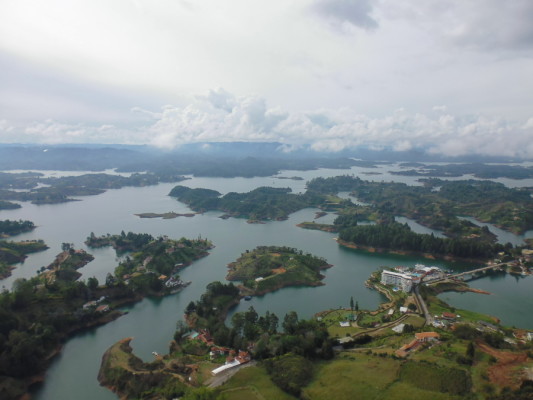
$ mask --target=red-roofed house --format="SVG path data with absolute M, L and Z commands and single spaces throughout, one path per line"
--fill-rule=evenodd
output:
M 415 337 L 418 342 L 426 342 L 432 340 L 436 340 L 440 338 L 440 335 L 436 332 L 423 332 L 419 333 L 415 333 Z

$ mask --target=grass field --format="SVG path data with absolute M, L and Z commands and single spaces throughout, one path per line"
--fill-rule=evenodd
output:
M 376 400 L 426 400 L 430 399 L 433 400 L 461 400 L 462 396 L 452 396 L 448 394 L 425 390 L 414 387 L 411 385 L 401 382 L 396 382 L 389 387 L 381 396 L 376 398 Z
M 337 359 L 331 362 L 325 363 L 320 367 L 312 383 L 303 390 L 303 398 L 311 400 L 329 399 L 342 400 L 350 400 L 355 398 L 366 399 L 377 399 L 381 392 L 397 378 L 400 365 L 399 361 L 388 358 L 383 358 L 357 354 L 343 359 Z
M 268 400 L 272 399 L 279 400 L 294 400 L 296 398 L 284 392 L 273 383 L 264 368 L 257 366 L 244 368 L 239 371 L 223 386 L 221 391 L 225 396 L 227 400 Z
M 473 312 L 468 310 L 456 309 L 450 306 L 440 299 L 435 297 L 431 297 L 428 306 L 430 314 L 435 315 L 440 315 L 444 312 L 451 312 L 460 315 L 458 322 L 472 322 L 483 321 L 495 324 L 495 318 L 485 314 Z

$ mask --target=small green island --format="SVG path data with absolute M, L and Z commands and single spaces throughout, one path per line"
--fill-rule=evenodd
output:
M 117 254 L 131 253 L 115 268 L 114 275 L 108 277 L 108 282 L 124 284 L 145 295 L 160 296 L 175 292 L 189 283 L 180 281 L 178 271 L 200 258 L 207 256 L 210 249 L 214 247 L 210 240 L 200 238 L 192 239 L 183 238 L 176 240 L 163 236 L 156 238 L 149 234 L 138 234 L 131 232 L 126 233 L 122 231 L 120 235 L 105 235 L 98 237 L 92 233 L 85 242 L 87 246 L 95 248 L 111 246 L 116 250 Z
M 169 219 L 173 219 L 179 217 L 193 217 L 197 214 L 195 213 L 183 213 L 168 212 L 164 213 L 144 213 L 134 214 L 137 216 L 141 218 L 156 218 Z
M 289 286 L 320 286 L 324 277 L 320 272 L 325 269 L 332 267 L 324 258 L 314 256 L 308 253 L 305 254 L 300 250 L 294 248 L 277 246 L 260 246 L 253 250 L 244 252 L 236 261 L 228 265 L 228 274 L 226 279 L 230 281 L 242 281 L 241 289 L 245 295 L 261 295 Z
M 271 220 L 282 220 L 287 219 L 289 214 L 307 207 L 315 207 L 323 202 L 323 196 L 318 196 L 313 193 L 293 194 L 290 188 L 283 188 L 261 187 L 246 193 L 231 192 L 224 195 L 215 190 L 199 188 L 194 189 L 179 185 L 172 189 L 169 195 L 186 204 L 194 211 L 201 212 L 215 210 L 224 212 L 226 217 L 233 217 L 246 218 L 251 222 Z
M 20 205 L 11 201 L 29 202 L 39 205 L 48 204 L 55 204 L 78 200 L 69 196 L 89 196 L 102 194 L 109 189 L 117 189 L 128 186 L 139 187 L 154 185 L 163 182 L 178 182 L 188 179 L 178 173 L 159 171 L 150 173 L 134 173 L 127 177 L 119 175 L 114 175 L 103 173 L 93 173 L 76 176 L 46 177 L 42 174 L 33 172 L 15 173 L 0 173 L 0 209 L 9 209 L 20 208 Z
M 20 234 L 21 233 L 29 232 L 35 229 L 35 225 L 32 221 L 24 220 L 10 220 L 6 220 L 0 221 L 0 237 L 8 237 Z

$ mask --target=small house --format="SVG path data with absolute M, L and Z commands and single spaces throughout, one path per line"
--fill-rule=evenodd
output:
M 415 337 L 418 342 L 425 342 L 432 341 L 436 340 L 440 338 L 440 335 L 436 332 L 421 332 L 415 334 Z

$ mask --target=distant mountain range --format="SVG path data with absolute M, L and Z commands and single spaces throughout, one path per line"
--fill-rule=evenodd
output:
M 375 161 L 396 162 L 400 161 L 423 162 L 439 161 L 444 162 L 513 162 L 525 161 L 515 159 L 475 156 L 451 158 L 428 154 L 421 150 L 400 152 L 389 149 L 378 150 L 362 148 L 335 153 L 315 151 L 308 147 L 304 147 L 288 152 L 282 143 L 272 142 L 215 142 L 186 144 L 174 149 L 162 149 L 148 146 L 95 144 L 77 145 L 70 144 L 56 145 L 0 144 L 0 170 L 27 169 L 54 170 L 81 170 L 98 171 L 115 168 L 125 171 L 141 171 L 172 167 L 186 173 L 211 164 L 222 166 L 231 164 L 235 167 L 243 162 L 264 168 L 270 163 L 273 168 L 267 168 L 274 172 L 278 169 L 311 169 L 321 167 L 346 168 L 352 165 L 353 158 L 366 161 Z M 266 174 L 266 170 L 259 175 Z

